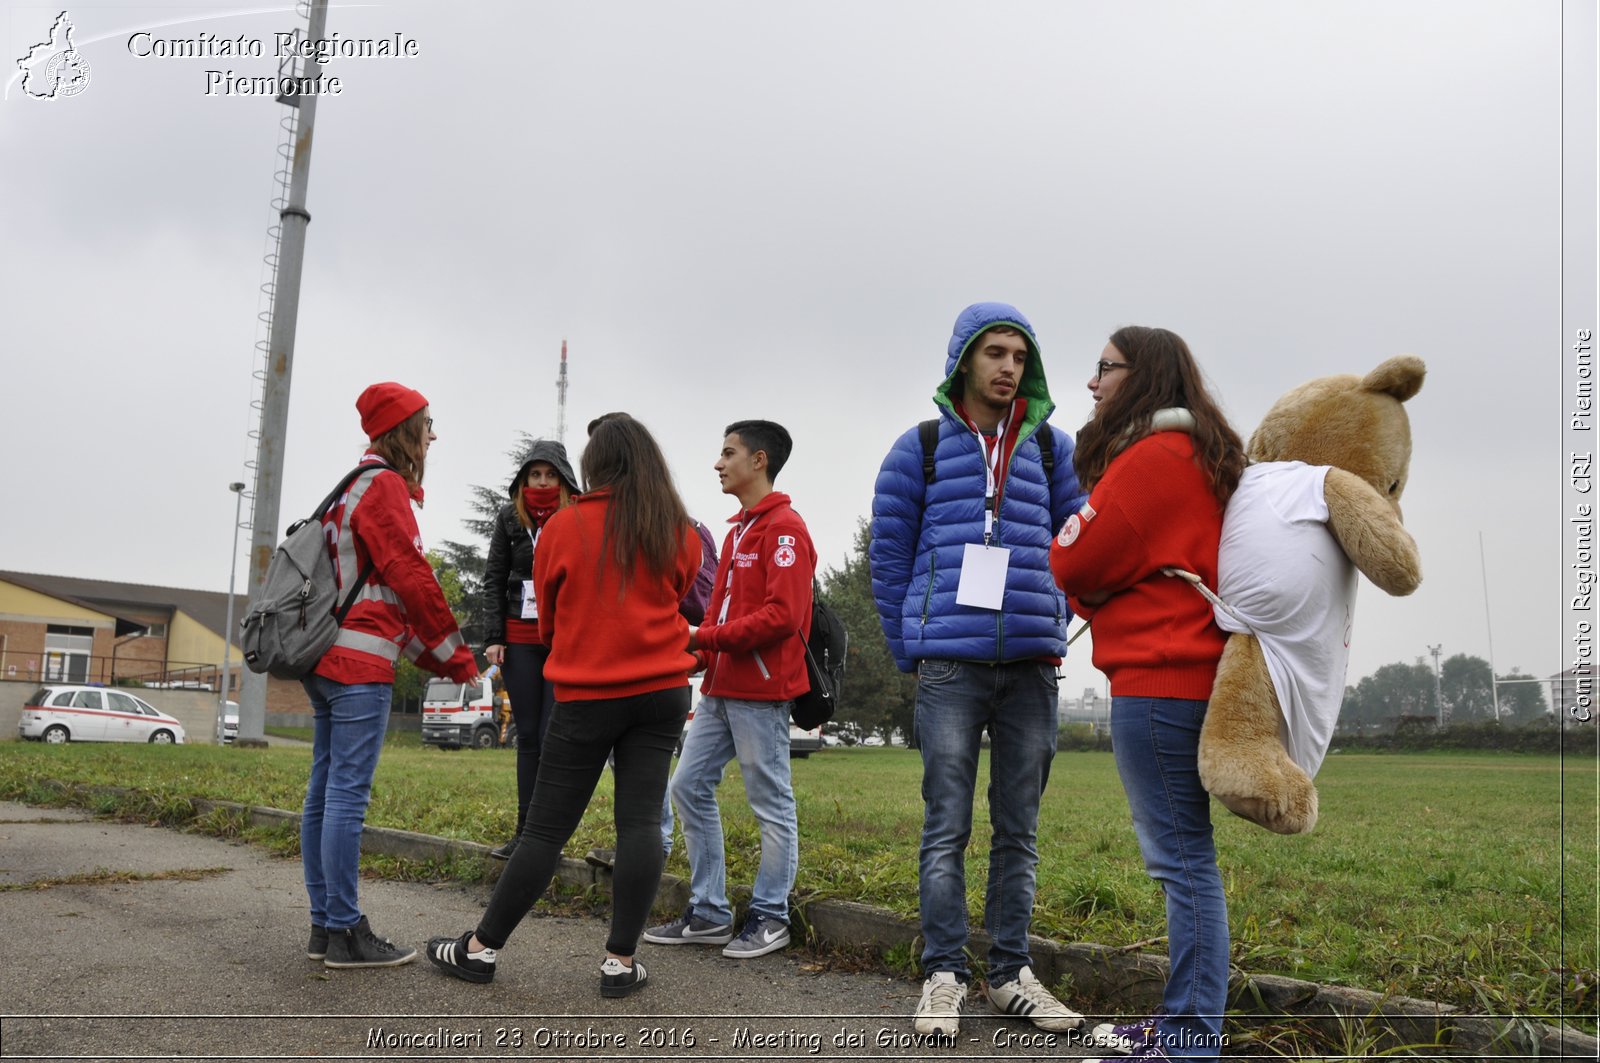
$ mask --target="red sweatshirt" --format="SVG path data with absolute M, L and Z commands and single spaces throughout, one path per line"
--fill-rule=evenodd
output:
M 478 672 L 473 654 L 464 643 L 434 573 L 425 557 L 406 481 L 372 453 L 363 458 L 384 468 L 375 475 L 363 473 L 326 514 L 323 521 L 342 601 L 347 593 L 346 581 L 354 579 L 370 559 L 374 569 L 341 626 L 337 640 L 315 668 L 314 673 L 344 684 L 394 682 L 394 662 L 402 652 L 419 666 L 462 683 Z
M 1113 459 L 1082 511 L 1066 521 L 1050 550 L 1051 571 L 1077 615 L 1092 620 L 1094 665 L 1109 676 L 1112 695 L 1208 699 L 1226 637 L 1214 622 L 1211 604 L 1186 581 L 1160 573 L 1167 566 L 1198 573 L 1211 588 L 1217 585 L 1217 560 L 1223 510 L 1193 457 L 1193 441 L 1186 432 L 1164 431 L 1139 440 Z M 1081 597 L 1109 592 L 1109 599 L 1091 608 Z
M 701 691 L 707 695 L 744 700 L 779 702 L 794 698 L 810 689 L 802 639 L 809 635 L 816 552 L 805 523 L 791 507 L 788 495 L 773 491 L 754 506 L 729 519 L 734 526 L 725 541 L 705 622 L 698 628 L 698 641 L 708 663 Z
M 621 698 L 688 685 L 688 676 L 698 663 L 688 649 L 688 624 L 677 607 L 693 583 L 702 561 L 702 543 L 692 526 L 685 524 L 671 571 L 662 576 L 653 573 L 643 559 L 637 560 L 632 581 L 624 589 L 619 571 L 602 544 L 610 491 L 603 488 L 581 495 L 546 521 L 532 565 L 541 639 L 552 648 L 542 674 L 554 685 L 557 701 L 568 702 Z

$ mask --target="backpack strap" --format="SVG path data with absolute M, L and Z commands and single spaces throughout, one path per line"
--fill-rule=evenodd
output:
M 923 458 L 923 471 L 925 484 L 931 485 L 934 481 L 935 473 L 935 456 L 941 419 L 933 418 L 919 423 L 918 428 Z
M 920 422 L 918 428 L 923 457 L 923 470 L 925 484 L 933 484 L 935 471 L 935 453 L 941 419 L 935 418 Z M 1048 423 L 1043 423 L 1036 434 L 1041 456 L 1041 462 L 1047 483 L 1052 479 L 1055 464 L 1053 432 Z
M 388 468 L 388 466 L 369 462 L 359 465 L 343 476 L 338 485 L 323 501 L 311 519 L 320 522 L 336 502 L 363 473 L 370 471 L 376 472 Z M 363 567 L 344 600 L 334 614 L 336 623 L 341 626 L 352 608 L 359 594 L 375 567 L 369 555 L 368 563 Z

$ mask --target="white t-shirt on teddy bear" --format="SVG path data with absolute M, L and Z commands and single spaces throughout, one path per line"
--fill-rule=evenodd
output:
M 1313 778 L 1328 749 L 1344 693 L 1357 578 L 1356 569 L 1326 525 L 1329 514 L 1323 489 L 1328 467 L 1295 462 L 1260 463 L 1246 468 L 1226 510 L 1220 541 L 1218 595 L 1245 623 L 1219 607 L 1213 611 L 1222 630 L 1254 634 L 1259 640 L 1283 714 L 1280 735 L 1292 760 Z

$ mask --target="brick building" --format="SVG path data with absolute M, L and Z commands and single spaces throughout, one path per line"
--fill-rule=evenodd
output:
M 0 570 L 0 678 L 14 681 L 165 684 L 216 689 L 222 670 L 228 595 L 222 593 Z M 266 712 L 309 714 L 309 706 L 299 682 L 268 679 Z M 229 651 L 230 697 L 236 697 L 243 660 L 236 642 Z M 245 596 L 237 595 L 233 609 L 236 624 L 246 605 Z

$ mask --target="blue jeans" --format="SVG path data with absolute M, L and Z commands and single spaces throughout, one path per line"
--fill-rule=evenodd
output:
M 984 921 L 991 938 L 987 977 L 992 985 L 1014 981 L 1020 969 L 1031 963 L 1027 940 L 1036 888 L 1038 812 L 1057 743 L 1057 681 L 1054 666 L 1029 661 L 994 666 L 942 659 L 920 661 L 915 721 L 924 767 L 922 788 L 925 810 L 919 869 L 924 975 L 949 971 L 963 981 L 971 980 L 967 960 L 968 920 L 964 855 L 972 830 L 973 803 L 982 735 L 986 728 L 991 734 L 989 804 L 992 831 Z
M 1147 874 L 1159 883 L 1165 894 L 1170 972 L 1158 1034 L 1169 1057 L 1212 1060 L 1220 1054 L 1222 1017 L 1225 1010 L 1229 968 L 1228 917 L 1211 825 L 1209 796 L 1200 783 L 1197 767 L 1197 750 L 1206 701 L 1144 697 L 1112 697 L 1112 732 L 1115 760 L 1127 797 Z
M 733 922 L 733 912 L 727 897 L 724 839 L 716 791 L 729 761 L 737 757 L 749 805 L 758 823 L 761 836 L 761 856 L 749 913 L 787 923 L 790 915 L 789 896 L 798 867 L 798 831 L 789 760 L 789 723 L 791 703 L 736 700 L 707 696 L 701 699 L 671 782 L 671 796 L 682 825 L 691 872 L 690 907 L 697 916 L 722 925 Z
M 304 877 L 310 902 L 311 923 L 337 931 L 354 927 L 361 919 L 358 896 L 360 842 L 373 779 L 390 714 L 392 686 L 386 683 L 342 684 L 313 674 L 301 681 L 313 708 L 313 761 L 301 818 L 301 849 Z

